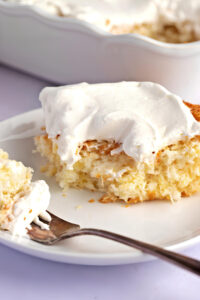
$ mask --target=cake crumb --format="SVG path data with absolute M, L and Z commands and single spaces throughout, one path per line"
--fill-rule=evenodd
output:
M 87 201 L 90 203 L 94 203 L 95 201 L 93 198 Z
M 68 194 L 64 193 L 63 192 L 62 197 L 67 197 L 67 195 Z
M 78 205 L 75 207 L 77 210 L 82 208 L 82 206 L 80 205 Z
M 130 204 L 126 204 L 126 205 L 122 204 L 121 207 L 127 208 L 130 207 Z
M 105 204 L 109 203 L 114 202 L 114 200 L 113 202 L 114 198 L 112 199 L 113 198 L 109 195 L 105 194 L 101 197 L 100 198 L 98 201 L 101 203 Z
M 43 173 L 45 173 L 47 170 L 47 166 L 44 166 L 44 165 L 40 167 L 40 171 Z
M 110 19 L 106 19 L 105 24 L 107 26 L 109 26 L 111 22 Z

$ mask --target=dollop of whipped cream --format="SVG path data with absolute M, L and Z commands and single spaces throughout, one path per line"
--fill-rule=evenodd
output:
M 189 109 L 183 102 L 181 98 L 171 93 L 165 88 L 158 84 L 150 82 L 120 82 L 118 83 L 90 84 L 84 83 L 73 85 L 57 87 L 47 87 L 42 90 L 39 97 L 43 107 L 46 129 L 48 136 L 56 142 L 58 146 L 58 153 L 62 161 L 66 161 L 68 169 L 72 169 L 74 163 L 80 159 L 77 149 L 79 145 L 88 140 L 112 140 L 122 145 L 117 149 L 117 153 L 123 151 L 138 162 L 144 161 L 149 162 L 155 157 L 155 153 L 166 146 L 188 137 L 190 138 L 200 134 L 200 124 L 194 118 Z
M 31 223 L 33 222 L 39 225 L 43 229 L 48 229 L 48 225 L 39 220 L 39 215 L 44 221 L 50 222 L 51 218 L 49 214 L 46 211 L 48 207 L 50 200 L 50 195 L 49 188 L 45 181 L 39 180 L 34 182 L 30 183 L 30 187 L 27 191 L 16 194 L 15 198 L 13 200 L 14 202 L 11 211 L 9 211 L 9 214 L 2 225 L 2 228 L 10 231 L 14 235 L 21 236 L 25 236 L 29 228 Z

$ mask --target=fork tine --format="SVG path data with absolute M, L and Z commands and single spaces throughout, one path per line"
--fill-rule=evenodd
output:
M 29 235 L 32 240 L 42 243 L 47 244 L 52 244 L 57 240 L 61 239 L 62 237 L 68 233 L 71 234 L 79 230 L 80 226 L 76 224 L 68 222 L 60 218 L 49 212 L 48 212 L 51 217 L 51 220 L 49 224 L 49 230 L 45 230 L 40 228 L 40 227 L 33 223 L 32 222 L 32 227 L 28 232 Z
M 51 244 L 57 239 L 55 235 L 52 231 L 48 230 L 41 229 L 41 228 L 34 224 L 32 224 L 31 229 L 28 229 L 28 233 L 30 238 L 35 241 L 41 243 L 50 245 Z

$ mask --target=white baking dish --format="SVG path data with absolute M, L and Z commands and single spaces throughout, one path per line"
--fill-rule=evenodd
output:
M 199 102 L 200 98 L 200 42 L 196 42 L 185 44 L 169 44 L 156 41 L 146 37 L 134 34 L 120 35 L 114 35 L 106 32 L 88 23 L 74 19 L 57 17 L 49 15 L 35 8 L 15 5 L 11 5 L 0 0 L 0 62 L 60 84 L 75 83 L 84 81 L 91 82 L 109 82 L 125 80 L 152 81 L 160 83 L 172 91 L 180 95 L 185 99 L 195 102 Z

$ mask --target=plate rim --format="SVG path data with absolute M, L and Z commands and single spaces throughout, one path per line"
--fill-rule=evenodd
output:
M 24 237 L 19 238 L 13 237 L 9 232 L 3 231 L 0 234 L 0 243 L 10 248 L 32 256 L 56 262 L 76 264 L 83 265 L 93 265 L 100 266 L 118 265 L 136 263 L 151 261 L 157 258 L 139 251 L 134 250 L 133 252 L 107 253 L 78 253 L 71 251 L 67 251 L 66 247 L 66 253 L 64 254 L 57 250 L 50 251 L 46 249 L 52 246 L 46 246 L 36 243 L 34 247 L 34 242 Z M 200 230 L 190 238 L 185 237 L 185 239 L 181 241 L 163 248 L 173 251 L 180 251 L 197 244 L 200 243 Z M 0 125 L 5 124 L 18 119 L 27 119 L 30 115 L 39 114 L 42 110 L 41 108 L 37 108 L 11 117 L 7 119 L 0 121 Z M 25 243 L 18 242 L 24 240 L 27 242 Z M 13 138 L 9 140 L 14 140 L 14 136 Z M 20 139 L 17 136 L 16 139 Z M 3 142 L 1 139 L 0 143 Z
M 98 254 L 90 253 L 78 253 L 71 251 L 66 251 L 66 254 L 60 253 L 60 251 L 55 251 L 55 249 L 52 251 L 47 250 L 49 247 L 49 250 L 51 246 L 41 245 L 37 243 L 34 245 L 35 242 L 28 239 L 24 237 L 19 238 L 11 236 L 9 232 L 2 231 L 7 234 L 3 238 L 0 232 L 0 243 L 10 248 L 29 255 L 47 260 L 59 262 L 64 263 L 69 263 L 79 265 L 107 266 L 116 265 L 120 265 L 146 262 L 155 260 L 156 258 L 152 256 L 136 250 L 132 252 L 110 253 L 102 253 Z M 200 243 L 200 234 L 190 239 L 164 248 L 168 250 L 175 251 L 182 251 L 196 244 Z M 26 244 L 20 242 L 25 239 Z

